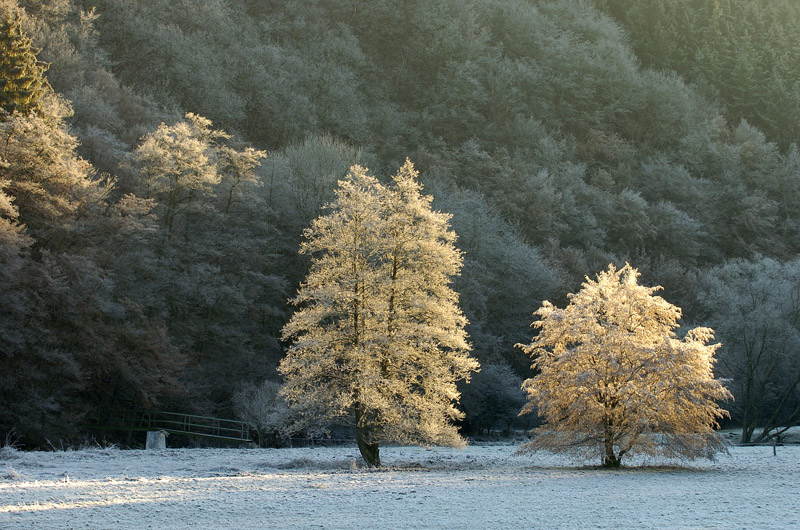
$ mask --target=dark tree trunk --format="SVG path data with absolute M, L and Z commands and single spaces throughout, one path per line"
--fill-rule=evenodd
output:
M 360 403 L 356 403 L 354 408 L 355 416 L 357 444 L 361 454 L 366 463 L 370 467 L 381 467 L 379 452 L 379 444 L 373 441 L 371 426 L 363 419 L 363 408 Z
M 619 468 L 621 465 L 621 454 L 617 455 L 614 450 L 614 444 L 609 434 L 607 432 L 607 437 L 604 442 L 605 449 L 605 453 L 602 459 L 602 466 L 608 468 Z
M 609 454 L 607 451 L 603 458 L 602 466 L 606 468 L 617 468 L 621 467 L 621 458 L 615 455 L 612 450 Z
M 380 467 L 381 465 L 379 451 L 379 444 L 370 441 L 370 432 L 368 428 L 362 427 L 357 427 L 357 441 L 360 452 L 366 463 L 370 467 Z

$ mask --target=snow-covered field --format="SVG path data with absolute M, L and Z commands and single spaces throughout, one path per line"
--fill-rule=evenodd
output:
M 474 445 L 464 449 L 389 447 L 381 450 L 385 470 L 363 469 L 355 447 L 278 449 L 169 449 L 161 451 L 98 449 L 64 452 L 20 452 L 6 448 L 0 451 L 0 529 L 31 528 L 195 528 L 459 528 L 791 528 L 800 528 L 800 446 L 779 447 L 774 457 L 771 447 L 735 447 L 715 461 L 673 466 L 626 468 L 609 472 L 548 455 L 514 456 L 514 445 Z

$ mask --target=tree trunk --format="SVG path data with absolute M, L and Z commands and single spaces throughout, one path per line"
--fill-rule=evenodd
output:
M 363 407 L 360 403 L 356 403 L 354 407 L 356 428 L 356 435 L 358 447 L 363 458 L 369 467 L 381 467 L 379 452 L 379 443 L 372 441 L 372 429 L 370 425 L 363 420 Z
M 365 427 L 356 427 L 357 435 L 357 441 L 360 452 L 366 463 L 370 467 L 381 467 L 379 451 L 379 444 L 370 441 L 370 430 Z
M 614 451 L 614 445 L 612 439 L 609 437 L 607 437 L 604 442 L 605 449 L 605 453 L 602 459 L 602 466 L 608 468 L 619 468 L 621 465 L 621 454 L 619 457 Z
M 606 468 L 617 468 L 621 467 L 621 458 L 614 454 L 613 449 L 609 450 L 607 447 L 606 452 L 603 458 L 602 462 L 602 466 Z

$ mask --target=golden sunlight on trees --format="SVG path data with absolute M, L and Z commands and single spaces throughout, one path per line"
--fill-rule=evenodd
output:
M 294 340 L 279 368 L 285 379 L 283 391 L 294 419 L 293 429 L 323 430 L 332 423 L 355 426 L 358 446 L 368 466 L 380 466 L 379 444 L 392 442 L 418 444 L 459 445 L 464 443 L 451 421 L 464 417 L 455 405 L 459 397 L 455 382 L 469 377 L 479 364 L 468 355 L 470 348 L 464 328 L 467 322 L 458 306 L 458 296 L 449 285 L 462 268 L 462 258 L 449 225 L 449 215 L 431 210 L 432 196 L 422 195 L 414 166 L 408 160 L 387 188 L 360 166 L 354 166 L 340 183 L 328 212 L 312 222 L 299 251 L 312 256 L 311 268 L 294 301 L 299 308 L 283 329 L 283 338 Z
M 539 373 L 522 384 L 530 399 L 521 414 L 537 411 L 545 423 L 534 431 L 534 439 L 522 447 L 523 451 L 545 450 L 591 457 L 599 455 L 605 467 L 619 467 L 623 456 L 637 453 L 687 458 L 712 457 L 715 452 L 724 450 L 723 443 L 714 430 L 717 419 L 727 415 L 715 402 L 733 397 L 713 375 L 714 353 L 720 344 L 706 344 L 714 338 L 712 329 L 700 327 L 690 330 L 682 340 L 675 333 L 682 310 L 652 293 L 660 289 L 637 285 L 638 271 L 627 264 L 618 271 L 612 264 L 594 280 L 587 278 L 579 292 L 569 295 L 570 302 L 564 310 L 545 302 L 534 314 L 541 318 L 532 325 L 540 330 L 530 345 L 517 345 L 534 358 L 533 367 Z
M 525 426 L 534 416 L 515 417 L 528 398 L 520 388 L 531 360 L 512 346 L 529 340 L 527 324 L 544 299 L 563 308 L 585 278 L 613 263 L 636 263 L 648 285 L 662 284 L 687 320 L 716 330 L 715 372 L 737 399 L 726 407 L 747 441 L 763 441 L 795 426 L 800 416 L 800 321 L 795 279 L 800 268 L 800 105 L 797 80 L 800 3 L 796 0 L 718 0 L 721 17 L 710 0 L 446 0 L 413 1 L 299 0 L 293 2 L 174 0 L 0 0 L 0 337 L 0 437 L 14 430 L 29 447 L 48 447 L 47 441 L 88 435 L 74 418 L 121 408 L 169 409 L 220 417 L 237 414 L 258 425 L 265 444 L 279 443 L 272 413 L 251 416 L 243 401 L 271 403 L 284 348 L 344 321 L 342 301 L 315 296 L 287 305 L 290 287 L 301 284 L 313 262 L 304 293 L 343 278 L 344 256 L 322 248 L 322 224 L 300 255 L 301 236 L 354 164 L 373 167 L 383 177 L 359 207 L 373 215 L 359 245 L 368 246 L 360 303 L 375 308 L 359 325 L 384 326 L 383 343 L 391 345 L 388 290 L 390 178 L 407 153 L 418 163 L 435 210 L 452 213 L 445 231 L 456 232 L 463 260 L 447 265 L 470 342 L 469 354 L 485 367 L 467 386 L 459 382 L 460 433 L 471 435 Z M 280 340 L 290 315 L 329 306 L 314 329 L 295 319 L 289 341 Z M 398 261 L 398 282 L 414 278 L 425 286 L 420 265 Z M 325 213 L 329 220 L 344 211 L 343 194 Z M 108 432 L 108 442 L 126 445 L 125 434 Z M 352 425 L 355 410 L 347 403 L 341 409 Z M 402 243 L 396 256 L 417 251 Z M 391 325 L 406 326 L 398 312 Z M 397 226 L 422 230 L 415 222 Z
M 212 188 L 220 182 L 221 177 L 209 152 L 212 146 L 217 140 L 230 138 L 224 132 L 212 129 L 210 120 L 187 112 L 186 120 L 171 126 L 162 123 L 156 131 L 146 136 L 134 155 L 135 162 L 142 168 L 147 186 L 147 198 L 156 198 L 165 208 L 164 221 L 168 230 L 172 231 L 176 216 L 191 209 L 203 195 L 210 195 Z
M 227 216 L 245 184 L 258 182 L 254 172 L 267 152 L 246 147 L 241 150 L 221 144 L 232 137 L 221 130 L 213 130 L 211 121 L 204 117 L 188 112 L 184 120 L 171 126 L 162 123 L 156 131 L 146 135 L 132 157 L 134 164 L 140 168 L 144 176 L 147 198 L 155 198 L 164 208 L 164 223 L 169 232 L 173 231 L 176 217 L 206 208 L 218 185 L 223 181 L 227 189 L 222 193 L 225 197 L 224 212 Z
M 20 11 L 3 5 L 0 9 L 0 62 L 0 108 L 9 114 L 17 113 L 25 115 L 31 112 L 41 112 L 41 101 L 44 96 L 52 91 L 44 75 L 47 65 L 37 59 L 38 50 L 32 46 L 32 41 L 23 32 Z

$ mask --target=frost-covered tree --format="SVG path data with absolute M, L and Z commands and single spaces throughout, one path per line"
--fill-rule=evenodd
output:
M 135 188 L 148 196 L 161 227 L 138 253 L 126 255 L 132 262 L 121 270 L 128 296 L 142 304 L 147 314 L 162 314 L 170 337 L 188 359 L 184 380 L 191 392 L 194 409 L 208 415 L 230 413 L 230 400 L 234 389 L 226 381 L 233 379 L 258 380 L 273 370 L 283 352 L 277 340 L 278 331 L 285 322 L 283 315 L 286 294 L 282 278 L 272 272 L 277 248 L 268 211 L 259 194 L 260 183 L 257 172 L 266 152 L 247 147 L 214 127 L 208 119 L 189 113 L 184 120 L 172 125 L 163 124 L 146 136 L 130 159 L 139 184 Z
M 407 161 L 394 178 L 393 185 L 384 187 L 362 167 L 355 165 L 340 183 L 328 213 L 318 217 L 306 231 L 300 252 L 312 256 L 311 268 L 294 301 L 299 308 L 282 331 L 284 339 L 293 341 L 279 369 L 286 379 L 283 391 L 294 416 L 294 427 L 320 431 L 333 422 L 355 426 L 359 450 L 369 466 L 380 466 L 379 444 L 389 442 L 450 445 L 463 443 L 452 421 L 463 417 L 455 405 L 460 395 L 455 385 L 479 367 L 477 362 L 468 355 L 470 348 L 465 330 L 466 321 L 458 306 L 458 296 L 450 286 L 451 279 L 461 271 L 461 253 L 454 245 L 455 235 L 449 228 L 449 215 L 431 210 L 432 197 L 422 194 L 413 165 Z
M 623 456 L 635 453 L 689 458 L 710 457 L 725 447 L 715 431 L 716 420 L 728 414 L 716 403 L 732 396 L 713 375 L 714 353 L 720 344 L 706 344 L 714 338 L 712 329 L 700 327 L 690 330 L 682 340 L 675 333 L 682 310 L 653 294 L 659 289 L 638 285 L 638 270 L 627 265 L 618 271 L 612 264 L 593 281 L 587 277 L 579 293 L 569 295 L 570 302 L 564 310 L 545 302 L 535 314 L 541 318 L 532 325 L 540 330 L 530 345 L 518 345 L 535 359 L 532 368 L 540 373 L 522 384 L 530 399 L 521 414 L 537 411 L 545 423 L 534 430 L 535 438 L 522 447 L 522 451 L 543 450 L 600 457 L 604 467 L 619 467 Z
M 217 166 L 215 145 L 221 139 L 226 139 L 230 137 L 222 131 L 212 129 L 210 120 L 192 113 L 186 113 L 186 120 L 171 126 L 162 123 L 157 130 L 147 135 L 137 149 L 133 156 L 134 163 L 141 168 L 147 188 L 146 192 L 147 198 L 155 198 L 164 208 L 163 218 L 167 230 L 172 232 L 176 218 L 197 208 L 201 204 L 208 201 L 215 186 L 220 183 L 221 177 Z
M 222 163 L 222 169 L 227 187 L 227 193 L 223 210 L 226 215 L 230 215 L 231 209 L 238 198 L 242 195 L 247 185 L 258 185 L 258 179 L 255 173 L 257 167 L 261 167 L 261 161 L 267 156 L 266 151 L 258 150 L 251 147 L 245 147 L 241 151 L 228 146 L 224 146 L 219 149 L 219 153 Z
M 9 195 L 14 197 L 13 203 L 18 212 L 18 221 L 25 225 L 40 245 L 49 240 L 57 233 L 75 229 L 68 224 L 84 217 L 93 209 L 102 208 L 103 201 L 112 188 L 108 179 L 98 178 L 91 164 L 76 155 L 78 141 L 70 132 L 64 121 L 71 111 L 67 103 L 55 96 L 43 99 L 41 107 L 43 115 L 15 113 L 0 122 L 0 177 L 8 182 L 4 186 Z M 67 243 L 62 237 L 60 243 Z
M 769 258 L 761 258 L 754 260 L 732 260 L 704 272 L 700 277 L 699 294 L 702 306 L 724 342 L 720 355 L 721 374 L 730 380 L 729 385 L 735 397 L 733 408 L 734 420 L 742 425 L 741 442 L 765 441 L 800 423 L 800 318 L 800 258 L 781 263 Z
M 288 408 L 284 399 L 280 394 L 281 385 L 277 381 L 265 380 L 258 384 L 246 383 L 232 396 L 232 403 L 236 416 L 243 421 L 247 422 L 250 428 L 257 433 L 259 446 L 272 445 L 282 445 L 287 441 L 282 432 L 287 419 Z
M 346 174 L 351 166 L 361 163 L 364 158 L 361 150 L 351 146 L 329 135 L 308 137 L 302 141 L 288 146 L 277 156 L 272 159 L 270 174 L 270 186 L 275 185 L 278 189 L 283 188 L 280 192 L 284 210 L 289 222 L 296 223 L 298 232 L 308 225 L 318 214 L 321 207 L 332 199 L 338 181 Z M 272 174 L 278 174 L 273 180 Z
M 22 20 L 19 8 L 4 5 L 0 7 L 0 108 L 10 114 L 16 112 L 25 115 L 31 112 L 41 112 L 41 99 L 52 90 L 44 75 L 47 65 L 37 59 L 38 50 L 32 46 L 32 42 L 22 30 Z

